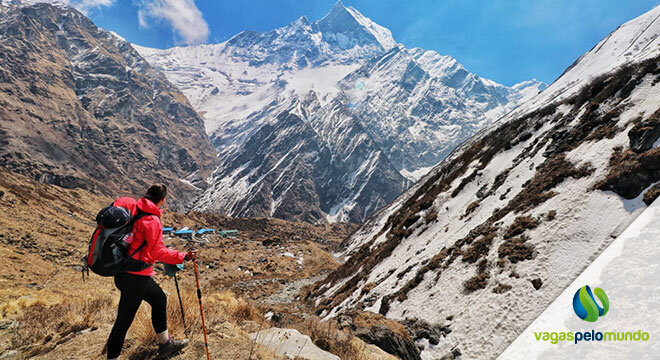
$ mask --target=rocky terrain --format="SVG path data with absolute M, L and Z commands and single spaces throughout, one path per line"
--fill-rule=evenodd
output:
M 390 31 L 339 1 L 324 18 L 312 21 L 303 16 L 286 26 L 264 33 L 245 31 L 222 43 L 159 50 L 135 46 L 138 51 L 183 91 L 204 118 L 206 130 L 219 154 L 220 163 L 213 176 L 212 186 L 205 191 L 196 208 L 239 216 L 269 216 L 293 220 L 360 223 L 392 200 L 446 156 L 456 146 L 545 87 L 535 80 L 508 87 L 472 74 L 453 58 L 422 49 L 407 49 L 395 41 Z
M 421 356 L 427 359 L 438 358 L 455 349 L 468 358 L 495 358 L 660 194 L 660 99 L 658 88 L 660 81 L 660 12 L 658 7 L 622 25 L 574 63 L 547 89 L 462 145 L 405 193 L 372 217 L 345 242 L 337 254 L 346 262 L 316 286 L 310 297 L 315 300 L 319 316 L 331 318 L 354 309 L 372 311 L 399 320 L 423 319 L 434 325 L 446 328 L 436 343 L 422 339 L 417 343 L 426 347 Z
M 286 359 L 281 355 L 288 341 L 274 341 L 261 335 L 260 331 L 297 331 L 310 343 L 293 346 L 293 353 L 305 359 L 314 359 L 304 349 L 315 348 L 329 358 L 372 360 L 418 359 L 419 354 L 412 337 L 429 331 L 421 324 L 403 325 L 374 314 L 354 312 L 335 320 L 323 322 L 313 314 L 313 306 L 305 300 L 311 284 L 339 266 L 331 253 L 356 226 L 337 224 L 312 225 L 265 218 L 241 219 L 203 213 L 181 213 L 166 211 L 163 216 L 164 224 L 175 227 L 237 229 L 240 234 L 235 238 L 207 235 L 188 241 L 166 236 L 165 244 L 180 250 L 195 248 L 201 252 L 198 262 L 212 359 Z M 95 213 L 110 202 L 110 198 L 95 195 L 84 189 L 67 189 L 53 185 L 40 183 L 0 167 L 0 254 L 6 261 L 0 273 L 0 359 L 104 359 L 103 348 L 113 322 L 119 294 L 110 279 L 92 274 L 83 281 L 80 271 L 81 259 L 87 249 L 88 237 L 93 230 Z M 184 327 L 173 281 L 163 274 L 161 265 L 156 266 L 156 280 L 168 294 L 169 327 L 175 336 L 191 338 L 192 346 L 174 359 L 197 359 L 205 357 L 193 271 L 189 262 L 178 275 L 186 319 Z M 153 359 L 156 347 L 146 304 L 139 313 L 128 334 L 123 359 Z
M 88 236 L 93 230 L 95 212 L 112 200 L 81 189 L 67 189 L 53 185 L 40 183 L 0 167 L 0 255 L 6 261 L 0 273 L 0 359 L 36 358 L 41 359 L 103 359 L 103 346 L 112 325 L 119 295 L 110 278 L 103 278 L 93 274 L 83 282 L 80 271 L 81 258 L 87 249 Z M 313 225 L 273 219 L 237 219 L 198 213 L 185 214 L 167 211 L 162 219 L 165 224 L 177 227 L 209 227 L 240 230 L 238 238 L 224 238 L 213 235 L 196 238 L 196 243 L 168 237 L 165 244 L 178 250 L 194 247 L 200 250 L 199 267 L 211 350 L 214 359 L 248 358 L 250 352 L 253 359 L 280 359 L 277 348 L 258 346 L 247 334 L 275 326 L 295 327 L 326 349 L 338 354 L 357 354 L 359 359 L 393 359 L 385 351 L 366 343 L 350 333 L 341 331 L 336 324 L 322 323 L 310 315 L 310 308 L 302 299 L 304 293 L 286 291 L 289 286 L 330 271 L 338 265 L 327 250 L 333 250 L 354 227 L 342 225 Z M 170 330 L 177 336 L 191 338 L 192 346 L 176 359 L 196 359 L 205 356 L 192 270 L 189 263 L 179 276 L 186 317 L 186 327 L 182 322 L 173 281 L 164 275 L 158 264 L 156 279 L 169 295 Z M 124 357 L 130 359 L 152 358 L 155 350 L 152 330 L 146 305 L 140 312 L 128 335 Z M 372 320 L 371 325 L 382 323 L 407 333 L 394 323 Z
M 183 208 L 206 184 L 205 179 L 216 165 L 215 153 L 206 136 L 202 119 L 191 106 L 185 96 L 157 70 L 153 68 L 125 41 L 112 33 L 98 28 L 86 17 L 72 8 L 40 3 L 23 7 L 13 6 L 4 10 L 0 26 L 0 165 L 39 181 L 69 188 L 82 188 L 106 195 L 119 193 L 140 194 L 153 182 L 164 182 L 173 190 L 176 207 Z

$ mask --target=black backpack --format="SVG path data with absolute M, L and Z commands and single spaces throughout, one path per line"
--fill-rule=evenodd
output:
M 146 240 L 132 253 L 128 255 L 128 249 L 132 240 L 132 228 L 134 223 L 141 218 L 150 214 L 140 210 L 132 217 L 130 211 L 123 207 L 111 205 L 102 209 L 96 216 L 97 227 L 93 233 L 89 243 L 88 254 L 84 257 L 83 280 L 85 269 L 89 275 L 89 270 L 101 276 L 113 276 L 119 273 L 129 271 L 140 271 L 152 266 L 145 262 L 133 259 L 132 256 L 142 249 L 146 245 Z

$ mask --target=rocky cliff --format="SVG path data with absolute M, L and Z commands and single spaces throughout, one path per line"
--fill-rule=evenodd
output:
M 148 185 L 154 182 L 163 182 L 170 186 L 177 201 L 172 203 L 179 207 L 191 199 L 199 189 L 206 187 L 204 179 L 215 166 L 215 154 L 204 132 L 203 121 L 191 106 L 185 96 L 158 71 L 151 67 L 126 41 L 107 31 L 100 29 L 79 12 L 69 7 L 37 4 L 29 6 L 8 8 L 0 22 L 0 165 L 43 182 L 69 187 L 81 187 L 109 195 L 121 193 L 140 195 Z

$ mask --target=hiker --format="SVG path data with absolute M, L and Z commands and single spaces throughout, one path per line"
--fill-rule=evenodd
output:
M 151 316 L 153 325 L 159 345 L 158 358 L 165 358 L 179 351 L 188 345 L 188 340 L 174 340 L 169 334 L 167 328 L 167 302 L 166 295 L 152 277 L 155 273 L 152 266 L 157 260 L 167 264 L 179 264 L 186 260 L 193 260 L 198 256 L 196 251 L 181 252 L 167 248 L 164 244 L 162 238 L 161 210 L 167 198 L 167 190 L 165 185 L 159 184 L 150 187 L 145 196 L 136 202 L 130 198 L 118 198 L 113 205 L 126 207 L 134 214 L 140 211 L 150 214 L 139 219 L 134 223 L 133 228 L 134 239 L 131 243 L 128 253 L 132 254 L 143 242 L 147 243 L 133 255 L 134 259 L 145 262 L 151 266 L 143 270 L 135 272 L 124 272 L 117 274 L 114 278 L 115 285 L 121 293 L 116 320 L 107 341 L 107 359 L 118 359 L 128 330 L 143 300 L 151 305 Z

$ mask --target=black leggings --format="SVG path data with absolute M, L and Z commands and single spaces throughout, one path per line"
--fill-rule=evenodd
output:
M 166 310 L 167 302 L 166 295 L 150 276 L 144 276 L 125 273 L 121 273 L 115 276 L 114 281 L 117 288 L 121 291 L 121 295 L 116 320 L 110 334 L 107 344 L 107 352 L 108 358 L 115 358 L 120 355 L 122 346 L 127 332 L 143 299 L 151 305 L 151 317 L 153 326 L 156 333 L 160 333 L 167 330 L 167 315 Z

